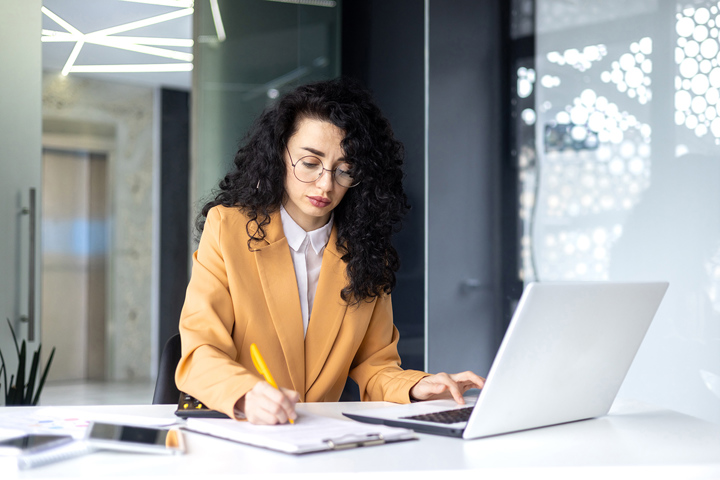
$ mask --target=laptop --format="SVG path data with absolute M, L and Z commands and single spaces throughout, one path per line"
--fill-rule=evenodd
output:
M 459 405 L 452 400 L 437 400 L 343 414 L 350 418 L 363 422 L 410 428 L 420 432 L 473 439 L 571 422 L 603 416 L 608 412 L 668 287 L 668 282 L 623 283 L 607 282 L 542 282 L 528 284 L 522 295 L 487 377 L 485 385 L 474 404 Z

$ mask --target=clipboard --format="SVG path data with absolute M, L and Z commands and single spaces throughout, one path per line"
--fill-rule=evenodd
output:
M 302 454 L 382 445 L 388 443 L 418 439 L 415 432 L 410 429 L 368 424 L 309 414 L 302 414 L 295 420 L 295 424 L 275 425 L 271 426 L 255 425 L 248 422 L 228 419 L 198 418 L 188 418 L 186 424 L 183 428 L 189 431 L 208 435 L 244 444 L 290 454 Z

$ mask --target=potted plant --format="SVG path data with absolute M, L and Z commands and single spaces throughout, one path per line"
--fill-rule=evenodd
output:
M 37 382 L 40 362 L 41 343 L 33 354 L 32 361 L 30 366 L 28 379 L 26 384 L 27 347 L 25 339 L 19 347 L 16 336 L 9 318 L 7 320 L 13 339 L 18 359 L 18 365 L 16 374 L 10 376 L 10 382 L 7 381 L 8 368 L 5 361 L 2 351 L 0 351 L 0 373 L 2 373 L 2 383 L 4 390 L 5 406 L 32 405 L 37 405 L 43 387 L 51 364 L 55 353 L 55 348 L 53 347 L 44 369 L 40 377 L 36 391 L 35 386 Z

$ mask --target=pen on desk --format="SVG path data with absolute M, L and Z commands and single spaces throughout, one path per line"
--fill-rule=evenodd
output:
M 253 363 L 258 371 L 265 379 L 270 385 L 279 390 L 279 388 L 268 368 L 258 348 L 255 343 L 252 343 L 250 347 L 251 356 Z M 290 424 L 294 424 L 294 420 L 289 419 Z

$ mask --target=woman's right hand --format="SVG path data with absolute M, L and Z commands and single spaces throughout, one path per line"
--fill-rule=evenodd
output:
M 283 388 L 278 390 L 265 381 L 260 381 L 243 397 L 236 404 L 236 410 L 243 411 L 249 423 L 267 425 L 282 424 L 286 423 L 291 419 L 296 419 L 295 405 L 299 400 L 299 394 L 295 391 Z

